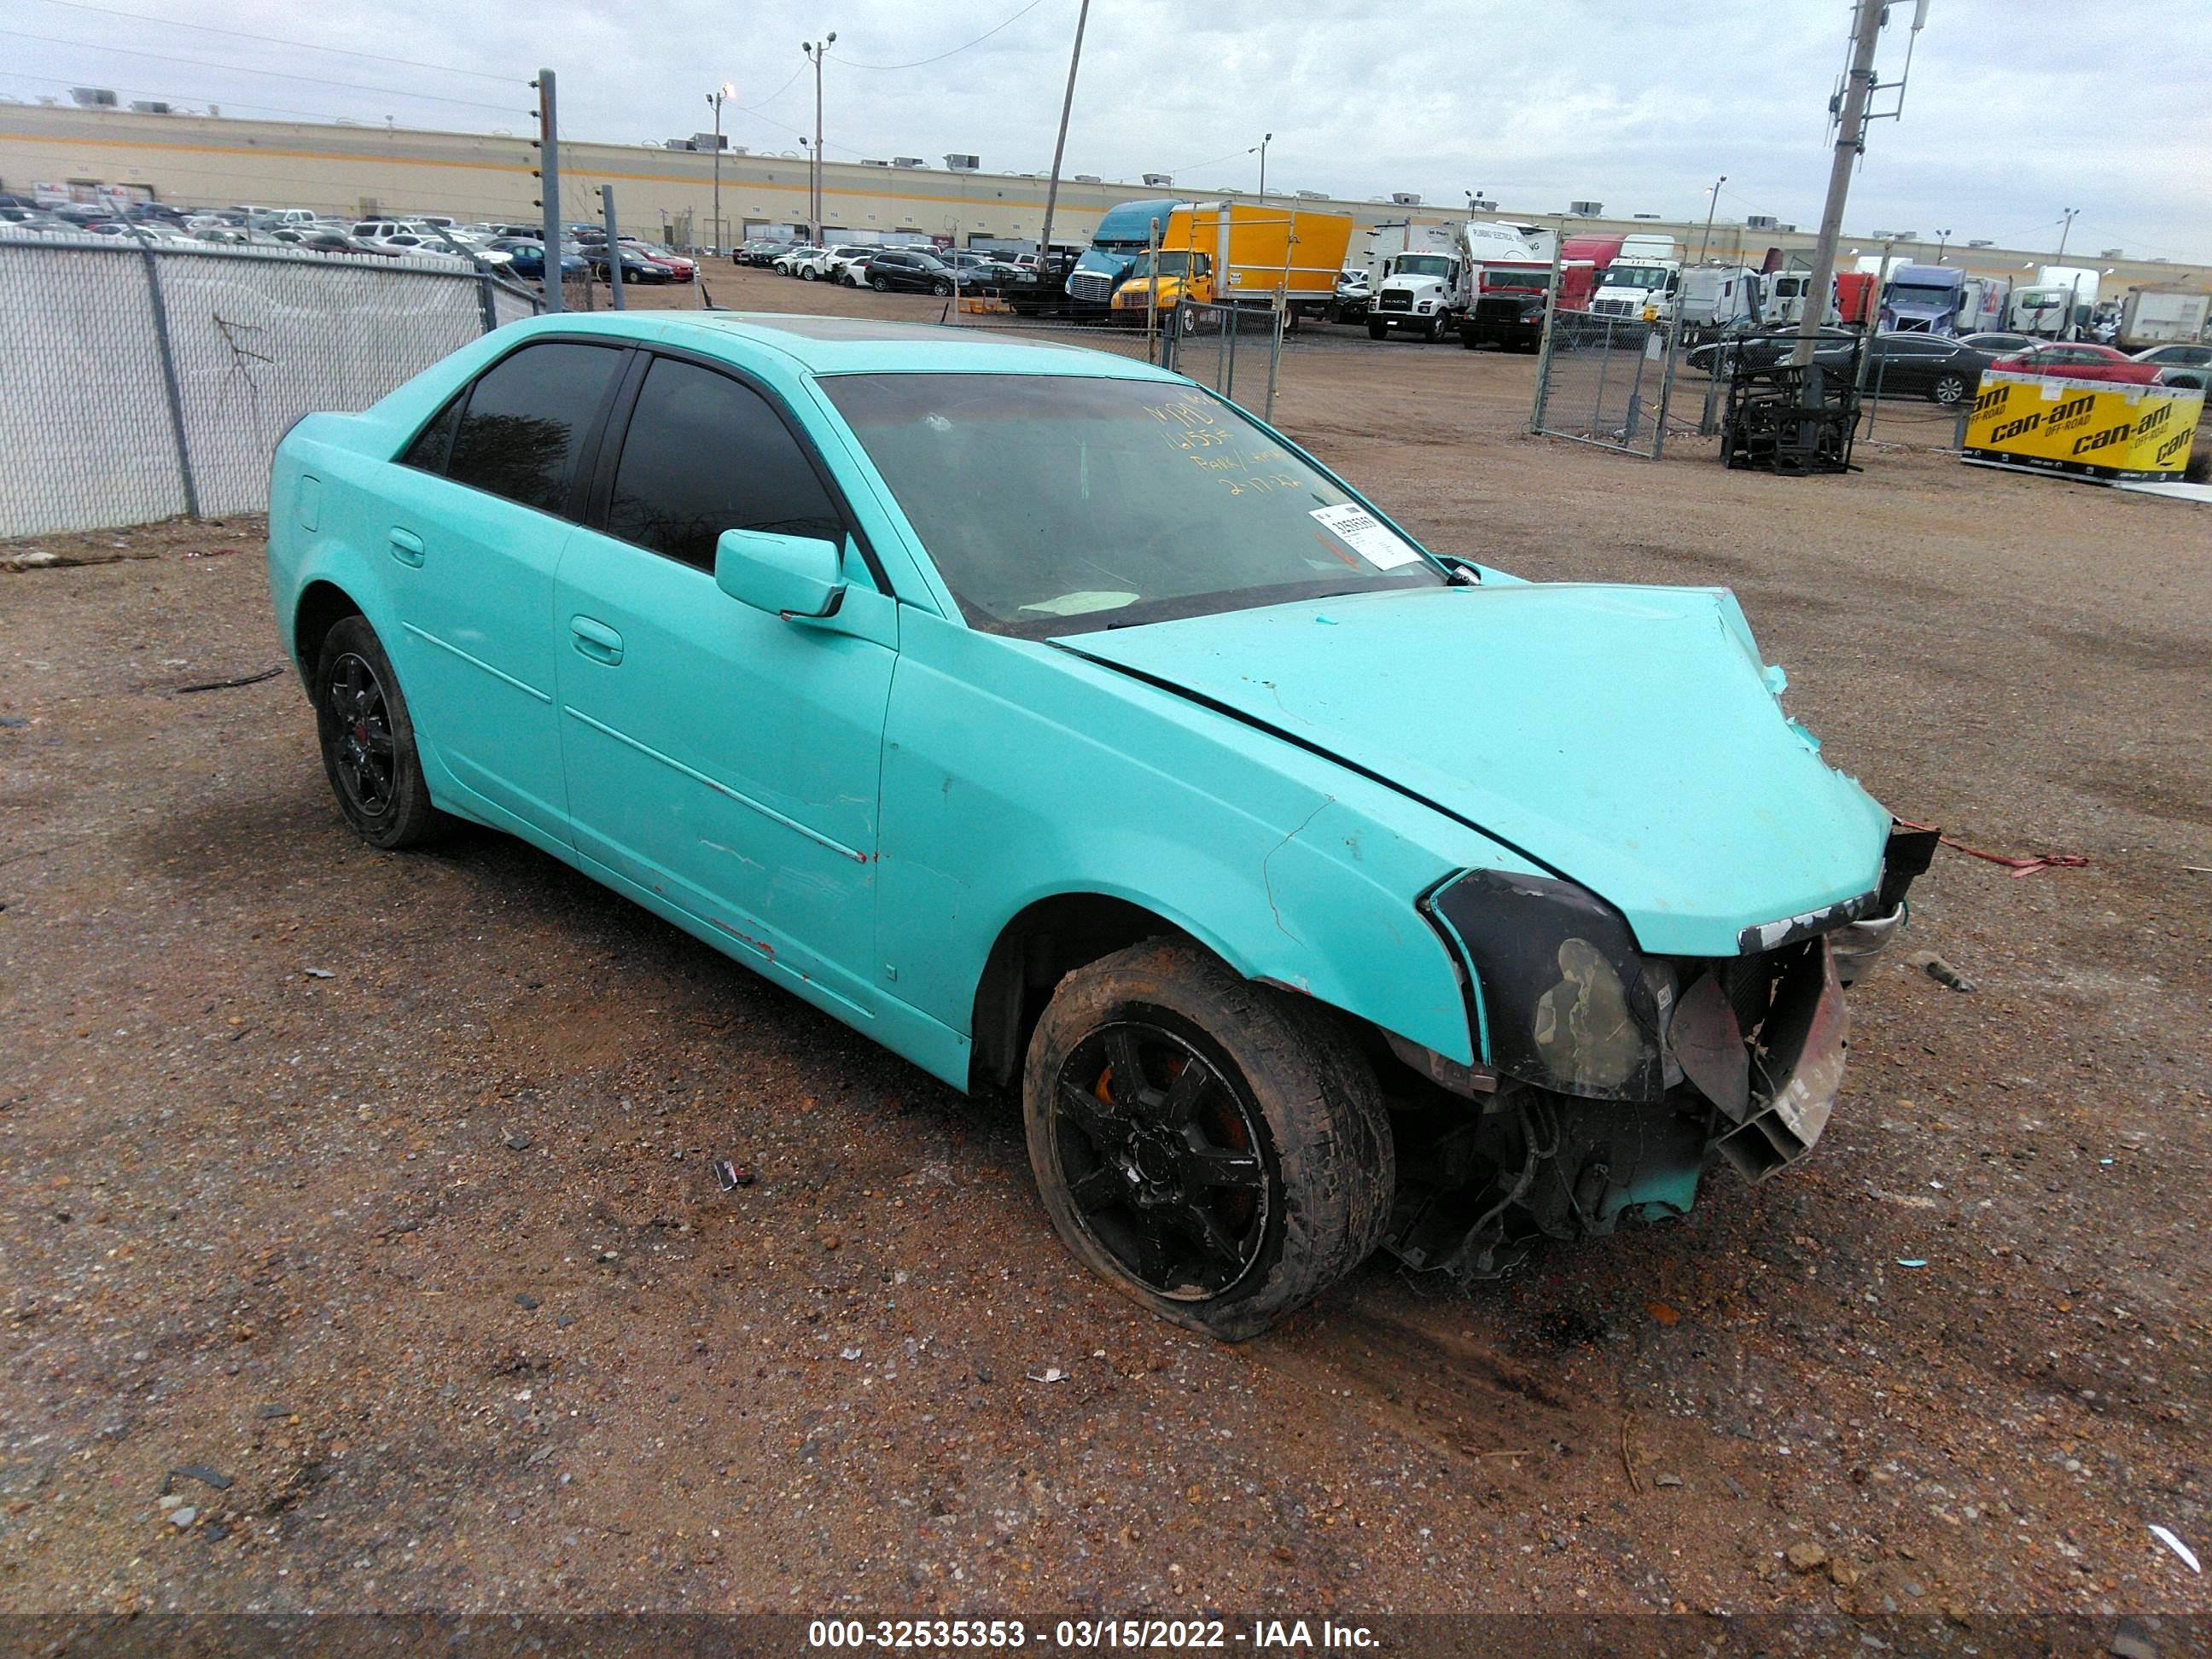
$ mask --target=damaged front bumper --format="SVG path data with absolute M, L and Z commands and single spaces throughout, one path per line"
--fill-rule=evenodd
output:
M 1624 1214 L 1654 1220 L 1686 1212 L 1712 1154 L 1755 1184 L 1802 1159 L 1825 1131 L 1842 1086 L 1849 1036 L 1844 988 L 1904 925 L 1905 890 L 1932 850 L 1898 830 L 1881 883 L 1861 898 L 1747 933 L 1745 955 L 1710 960 L 1644 957 L 1620 914 L 1571 883 L 1477 871 L 1444 885 L 1424 907 L 1469 967 L 1469 994 L 1483 1041 L 1485 1089 L 1407 1107 L 1398 1114 L 1402 1183 L 1386 1242 L 1407 1264 L 1483 1278 L 1511 1267 L 1539 1237 L 1570 1240 L 1610 1233 Z

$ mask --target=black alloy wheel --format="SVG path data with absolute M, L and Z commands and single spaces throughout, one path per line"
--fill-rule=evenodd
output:
M 395 798 L 395 744 L 386 692 L 373 666 L 357 653 L 345 651 L 332 661 L 324 690 L 326 710 L 337 733 L 333 757 L 337 780 L 346 800 L 363 816 L 378 818 L 391 811 Z
M 416 750 L 409 710 L 380 641 L 365 619 L 356 615 L 340 619 L 321 644 L 311 684 L 325 773 L 343 814 L 364 838 L 380 848 L 392 849 L 428 840 L 443 827 L 446 817 L 432 803 Z
M 1269 1222 L 1269 1188 L 1255 1109 L 1192 1042 L 1165 1025 L 1132 1020 L 1094 1030 L 1067 1058 L 1050 1105 L 1052 1143 L 1081 1226 L 1139 1285 L 1156 1295 L 1182 1301 L 1218 1296 L 1240 1284 L 1259 1257 Z

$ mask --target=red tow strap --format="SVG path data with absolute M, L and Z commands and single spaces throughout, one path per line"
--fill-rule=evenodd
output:
M 2086 867 L 2092 862 L 2087 855 L 2067 853 L 2051 853 L 2028 857 L 2010 856 L 1972 847 L 1948 835 L 1939 835 L 1939 842 L 1974 858 L 2003 866 L 2012 878 L 2021 878 L 2049 869 Z M 1896 817 L 1894 821 L 1908 829 L 1923 831 L 1935 830 L 1938 827 Z

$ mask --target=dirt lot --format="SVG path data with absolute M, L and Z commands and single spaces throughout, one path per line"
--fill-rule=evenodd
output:
M 1911 947 L 1938 951 L 1978 988 L 1964 994 L 1895 962 L 1861 987 L 1847 1099 L 1808 1164 L 1754 1191 L 1718 1171 L 1692 1218 L 1543 1255 L 1511 1281 L 1465 1291 L 1374 1263 L 1313 1311 L 1248 1347 L 1218 1347 L 1149 1321 L 1070 1263 L 1033 1195 L 1016 1121 L 978 1108 L 546 857 L 488 833 L 398 857 L 365 849 L 330 804 L 295 678 L 186 692 L 277 665 L 255 524 L 185 524 L 36 544 L 121 562 L 0 575 L 0 1609 L 1401 1610 L 1897 1610 L 1976 1623 L 2002 1611 L 2212 1613 L 2212 1592 L 2148 1531 L 2157 1522 L 2212 1554 L 2205 1235 L 2212 1203 L 2212 519 L 2200 507 L 1969 469 L 1926 449 L 1867 449 L 1863 476 L 1790 482 L 1722 471 L 1692 444 L 1658 465 L 1521 435 L 1528 361 L 1347 337 L 1302 342 L 1285 362 L 1279 421 L 1431 542 L 1533 576 L 1731 586 L 1829 755 L 1899 811 L 2003 851 L 2071 850 L 2094 862 L 2025 878 L 1947 852 L 1917 893 Z M 936 316 L 939 305 L 717 274 L 719 303 Z M 707 1169 L 722 1156 L 758 1176 L 725 1197 Z

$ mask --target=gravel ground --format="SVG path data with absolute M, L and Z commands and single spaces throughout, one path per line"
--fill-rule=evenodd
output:
M 1296 343 L 1278 418 L 1431 543 L 1534 576 L 1729 585 L 1831 757 L 1894 808 L 1986 848 L 2087 854 L 2090 866 L 2025 877 L 1947 852 L 1917 890 L 1911 945 L 1955 964 L 1970 994 L 1892 962 L 1861 987 L 1847 1096 L 1815 1157 L 1756 1191 L 1717 1171 L 1688 1220 L 1542 1255 L 1512 1280 L 1465 1291 L 1376 1263 L 1266 1340 L 1224 1348 L 1155 1323 L 1072 1266 L 1035 1200 L 1015 1120 L 975 1105 L 544 856 L 486 832 L 403 856 L 366 849 L 330 804 L 295 678 L 187 691 L 276 665 L 256 523 L 179 524 L 35 544 L 86 563 L 0 575 L 0 1610 L 927 1610 L 1901 1611 L 1976 1623 L 2008 1612 L 2212 1613 L 2212 1592 L 2148 1532 L 2158 1522 L 2210 1554 L 2203 1227 L 2212 1217 L 2212 580 L 2202 508 L 1965 467 L 1923 447 L 1870 447 L 1863 476 L 1789 481 L 1722 471 L 1692 442 L 1657 465 L 1521 435 L 1528 361 L 1338 335 Z M 717 302 L 936 316 L 939 305 L 714 274 Z M 724 1196 L 707 1165 L 726 1156 L 757 1178 Z

